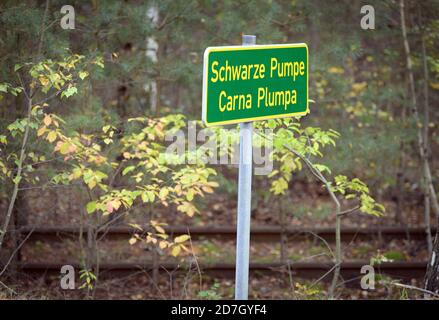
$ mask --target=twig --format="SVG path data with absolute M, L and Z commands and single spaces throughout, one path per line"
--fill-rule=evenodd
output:
M 337 264 L 333 265 L 335 266 L 332 266 L 330 270 L 329 270 L 322 276 L 313 282 L 310 286 L 310 288 L 314 286 L 318 283 L 334 270 L 335 268 L 341 266 Z
M 197 269 L 197 271 L 199 275 L 200 283 L 199 281 L 200 291 L 202 288 L 202 278 L 201 269 L 199 265 L 198 260 L 194 252 L 193 244 L 192 241 L 192 237 L 191 239 L 189 228 L 187 228 L 187 232 L 190 237 L 189 239 L 191 248 L 191 252 L 195 262 Z
M 23 245 L 31 235 L 33 232 L 35 228 L 32 228 L 32 229 L 23 240 L 15 249 L 11 255 L 7 262 L 0 273 L 0 277 L 2 276 L 7 269 L 7 268 L 11 262 L 16 253 L 18 252 Z
M 436 293 L 429 290 L 428 290 L 421 288 L 409 285 L 407 285 L 399 283 L 390 283 L 395 286 L 417 291 L 434 296 L 439 298 L 439 294 Z
M 341 216 L 347 215 L 358 210 L 359 208 L 360 210 L 360 206 L 356 206 L 356 207 L 351 208 L 343 211 L 338 214 Z
M 332 257 L 335 259 L 335 255 L 332 250 L 328 242 L 322 237 L 315 233 L 311 231 L 306 231 L 306 233 L 308 233 L 312 235 L 320 240 L 325 244 L 329 251 Z
M 1 285 L 8 290 L 14 294 L 17 295 L 17 293 L 12 289 L 5 284 L 1 281 L 0 280 L 0 285 Z

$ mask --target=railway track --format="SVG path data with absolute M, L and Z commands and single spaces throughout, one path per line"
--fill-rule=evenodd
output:
M 250 263 L 250 272 L 254 275 L 279 275 L 292 276 L 297 278 L 331 280 L 334 263 L 329 262 L 292 262 Z M 318 237 L 330 241 L 334 241 L 334 230 L 330 228 L 300 228 L 296 227 L 282 228 L 278 226 L 253 226 L 251 232 L 252 241 L 271 242 L 279 242 L 282 236 L 286 236 L 291 241 L 301 241 Z M 414 227 L 408 228 L 388 226 L 363 228 L 355 227 L 346 227 L 342 229 L 342 241 L 366 240 L 375 239 L 386 241 L 390 239 L 400 239 L 425 240 L 425 229 L 421 227 Z M 116 275 L 149 272 L 155 268 L 158 272 L 187 272 L 191 270 L 195 272 L 194 265 L 172 261 L 157 262 L 147 261 L 121 262 L 116 263 L 106 262 L 100 263 L 99 268 L 100 277 L 110 277 Z M 27 242 L 40 240 L 47 241 L 58 241 L 62 239 L 77 238 L 82 230 L 78 226 L 62 227 L 29 226 L 18 229 L 22 239 L 26 236 Z M 210 239 L 214 238 L 218 239 L 231 240 L 235 239 L 236 231 L 234 226 L 200 226 L 196 227 L 178 226 L 169 226 L 165 228 L 168 233 L 175 236 L 189 233 L 193 240 Z M 383 263 L 375 267 L 376 272 L 395 278 L 403 280 L 409 280 L 414 278 L 421 279 L 425 274 L 427 262 L 423 261 L 393 262 Z M 75 262 L 18 262 L 16 266 L 18 271 L 28 274 L 46 275 L 51 274 L 58 275 L 62 266 L 68 264 L 73 265 L 77 271 L 83 267 Z M 199 265 L 200 270 L 206 276 L 233 278 L 235 274 L 235 265 L 231 263 L 211 263 Z M 367 265 L 370 261 L 352 261 L 341 264 L 341 274 L 344 279 L 351 281 L 353 286 L 357 286 L 361 277 L 361 267 Z M 131 227 L 119 226 L 114 226 L 98 232 L 99 237 L 109 239 L 126 239 L 138 230 Z
M 321 278 L 321 281 L 330 281 L 332 278 L 332 272 L 333 264 L 329 262 L 301 262 L 286 264 L 288 263 L 250 263 L 250 272 L 254 275 L 277 275 L 282 274 L 294 277 L 308 279 L 317 279 Z M 386 275 L 396 279 L 409 280 L 414 278 L 421 279 L 425 274 L 427 262 L 387 262 L 374 267 L 377 273 Z M 153 262 L 122 262 L 118 263 L 103 263 L 99 265 L 100 277 L 106 278 L 116 275 L 124 275 L 128 274 L 149 272 L 153 270 L 154 266 Z M 76 263 L 21 263 L 17 266 L 19 270 L 28 274 L 46 274 L 59 275 L 62 266 L 68 264 L 73 266 L 76 270 L 80 270 L 81 266 Z M 217 263 L 213 264 L 205 264 L 199 266 L 203 275 L 232 279 L 235 275 L 235 265 L 232 263 Z M 341 275 L 345 281 L 352 282 L 351 285 L 355 286 L 359 285 L 359 279 L 362 276 L 361 271 L 362 266 L 369 264 L 369 261 L 354 261 L 341 263 Z M 175 262 L 161 262 L 156 266 L 159 272 L 187 273 L 190 268 L 193 272 L 197 272 L 194 263 L 192 266 Z
M 425 240 L 425 229 L 421 227 L 412 227 L 408 228 L 402 227 L 384 226 L 382 227 L 370 227 L 366 228 L 356 227 L 343 227 L 341 235 L 343 241 L 379 239 L 381 240 L 398 239 L 421 240 Z M 254 226 L 251 230 L 251 237 L 252 241 L 279 241 L 281 236 L 285 236 L 291 239 L 301 240 L 306 239 L 311 239 L 317 236 L 329 241 L 334 241 L 335 235 L 333 228 L 325 227 L 308 228 L 296 227 L 282 228 L 279 226 Z M 225 239 L 235 239 L 236 235 L 236 226 L 170 226 L 165 228 L 167 233 L 173 235 L 190 234 L 193 240 L 206 238 Z M 79 236 L 81 230 L 78 226 L 62 227 L 52 227 L 36 226 L 34 227 L 23 227 L 19 229 L 19 233 L 24 237 L 30 236 L 28 240 L 44 240 L 68 238 L 74 238 Z M 126 238 L 139 230 L 131 227 L 119 226 L 115 226 L 98 232 L 98 236 L 111 239 Z M 432 232 L 436 232 L 433 228 Z

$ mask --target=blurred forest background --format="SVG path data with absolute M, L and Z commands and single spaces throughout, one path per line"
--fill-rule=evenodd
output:
M 226 226 L 235 224 L 237 169 L 233 166 L 178 168 L 163 167 L 156 163 L 148 165 L 162 146 L 152 144 L 142 149 L 142 140 L 159 141 L 170 127 L 184 127 L 187 120 L 200 120 L 203 52 L 207 46 L 240 45 L 242 34 L 255 34 L 258 44 L 305 42 L 309 45 L 310 114 L 300 120 L 300 128 L 315 128 L 308 133 L 322 148 L 302 153 L 319 163 L 318 169 L 332 182 L 333 177 L 347 176 L 350 184 L 338 181 L 358 197 L 360 205 L 372 206 L 338 221 L 330 195 L 307 169 L 305 162 L 292 164 L 279 156 L 274 164 L 284 178 L 256 176 L 253 183 L 253 224 L 257 226 L 278 225 L 284 228 L 334 227 L 339 222 L 345 227 L 418 227 L 422 230 L 422 242 L 406 239 L 386 241 L 375 239 L 343 246 L 343 252 L 336 250 L 334 260 L 427 261 L 438 245 L 433 245 L 438 214 L 434 186 L 438 186 L 439 168 L 435 155 L 439 146 L 437 126 L 439 95 L 439 2 L 435 0 L 417 1 L 368 0 L 317 1 L 283 0 L 249 1 L 167 1 L 72 1 L 76 16 L 74 30 L 60 28 L 62 1 L 3 1 L 0 6 L 0 221 L 4 231 L 0 243 L 1 279 L 0 296 L 34 298 L 84 297 L 153 298 L 175 297 L 194 298 L 231 298 L 233 283 L 230 279 L 204 278 L 202 284 L 193 268 L 195 255 L 202 263 L 234 262 L 233 240 L 226 243 L 206 237 L 193 242 L 183 235 L 169 238 L 161 224 L 191 226 Z M 418 292 L 390 286 L 391 279 L 378 290 L 367 292 L 304 281 L 282 273 L 278 276 L 251 277 L 251 297 L 256 298 L 318 298 L 417 297 Z M 278 244 L 253 244 L 252 262 L 297 261 L 316 256 L 317 261 L 329 261 L 326 245 L 314 239 L 299 244 L 283 238 Z M 32 262 L 64 263 L 74 257 L 78 262 L 83 290 L 64 291 L 59 288 L 59 272 L 51 278 L 20 273 L 20 265 Z M 130 277 L 104 282 L 104 272 L 99 273 L 99 263 L 146 259 L 153 259 L 153 273 L 140 280 Z M 41 227 L 80 227 L 76 237 L 60 240 L 32 239 L 32 232 Z M 193 270 L 171 281 L 173 269 L 163 274 L 158 265 L 169 256 Z M 117 240 L 104 240 L 101 232 L 110 226 L 130 226 L 140 231 Z M 375 11 L 375 30 L 363 30 L 360 25 L 362 5 L 372 5 Z M 408 279 L 408 284 L 425 288 L 424 278 Z M 315 134 L 319 130 L 335 141 L 335 147 Z M 161 187 L 171 178 L 158 176 L 174 172 L 170 187 Z M 184 180 L 182 176 L 195 176 L 199 186 Z M 357 177 L 369 187 L 352 185 Z M 364 195 L 370 196 L 372 203 L 362 203 Z M 288 151 L 276 146 L 280 155 L 286 155 Z M 439 287 L 437 281 L 428 288 L 433 291 Z M 141 285 L 149 286 L 151 290 L 145 293 Z M 342 206 L 346 205 L 351 200 L 343 198 Z

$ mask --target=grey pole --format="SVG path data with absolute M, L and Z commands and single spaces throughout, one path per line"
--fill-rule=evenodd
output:
M 243 300 L 248 299 L 249 258 L 250 240 L 250 225 L 251 203 L 252 164 L 252 143 L 253 125 L 251 121 L 244 123 L 240 123 L 240 144 L 239 167 L 238 192 L 237 225 L 236 261 L 235 292 L 235 300 Z M 242 45 L 249 46 L 256 44 L 256 36 L 252 35 L 243 35 L 242 40 Z

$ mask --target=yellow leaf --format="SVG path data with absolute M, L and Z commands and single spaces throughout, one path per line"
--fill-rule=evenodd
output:
M 44 86 L 48 85 L 49 83 L 49 79 L 43 76 L 40 76 L 39 79 L 40 83 Z
M 167 242 L 165 241 L 160 241 L 159 244 L 160 249 L 163 249 L 167 247 Z
M 202 189 L 205 193 L 212 193 L 214 192 L 212 188 L 207 186 L 203 186 Z
M 162 188 L 159 193 L 159 197 L 162 199 L 166 198 L 169 193 L 169 190 L 166 188 Z
M 96 185 L 96 180 L 92 179 L 94 180 L 92 180 L 88 183 L 88 187 L 91 189 L 93 189 Z M 109 213 L 111 213 L 110 211 Z
M 52 143 L 53 142 L 56 140 L 57 135 L 55 131 L 50 131 L 48 135 L 47 136 L 47 140 Z
M 190 236 L 188 235 L 183 235 L 176 237 L 174 240 L 175 243 L 182 243 L 190 239 Z
M 142 227 L 138 224 L 134 223 L 130 223 L 129 225 L 134 228 L 138 230 L 143 231 Z
M 159 223 L 155 220 L 150 220 L 150 224 L 153 226 L 157 225 Z
M 338 67 L 332 67 L 328 69 L 329 72 L 335 74 L 343 74 L 344 72 L 344 70 L 342 68 Z
M 43 123 L 47 126 L 49 126 L 51 124 L 52 120 L 52 119 L 49 115 L 45 115 L 44 120 L 43 118 Z
M 217 182 L 213 181 L 209 182 L 208 181 L 208 185 L 212 187 L 218 187 L 219 185 Z
M 115 210 L 118 210 L 119 209 L 121 205 L 121 201 L 119 200 L 113 200 L 113 206 Z
M 179 245 L 175 246 L 174 246 L 171 252 L 172 256 L 177 257 L 181 251 L 181 249 Z
M 134 245 L 137 241 L 137 239 L 133 237 L 129 240 L 129 244 L 132 245 Z
M 81 177 L 82 173 L 82 170 L 78 168 L 74 169 L 74 170 L 70 176 L 71 180 L 75 180 Z
M 357 94 L 361 92 L 367 87 L 367 83 L 365 82 L 359 82 L 361 83 L 356 83 L 352 84 L 352 89 L 356 94 L 357 92 Z
M 164 234 L 165 232 L 165 231 L 162 227 L 158 225 L 154 225 L 154 228 L 160 233 Z
M 178 210 L 181 212 L 185 213 L 190 217 L 192 217 L 194 214 L 195 213 L 199 211 L 195 208 L 195 206 L 188 202 L 183 202 L 182 204 L 177 207 L 177 211 Z
M 44 134 L 46 130 L 46 126 L 42 126 L 42 127 L 38 129 L 37 134 L 38 137 Z

